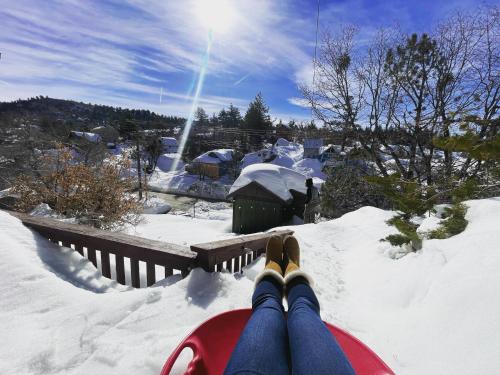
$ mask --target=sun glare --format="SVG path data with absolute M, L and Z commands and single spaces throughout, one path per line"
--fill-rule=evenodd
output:
M 197 0 L 196 7 L 196 13 L 202 25 L 211 31 L 218 33 L 225 33 L 233 26 L 236 14 L 234 8 L 229 0 Z

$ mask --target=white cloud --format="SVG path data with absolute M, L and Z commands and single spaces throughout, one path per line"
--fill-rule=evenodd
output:
M 309 103 L 306 99 L 302 98 L 294 97 L 292 97 L 287 99 L 288 102 L 293 105 L 304 108 L 310 108 L 310 104 Z

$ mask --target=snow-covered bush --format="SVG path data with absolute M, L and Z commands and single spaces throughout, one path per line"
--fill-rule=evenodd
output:
M 138 219 L 139 206 L 135 199 L 128 194 L 133 186 L 133 181 L 128 178 L 123 178 L 122 170 L 128 168 L 127 161 L 118 161 L 111 159 L 98 166 L 93 167 L 83 164 L 76 164 L 71 161 L 71 153 L 66 149 L 60 148 L 58 152 L 43 160 L 49 173 L 36 177 L 23 175 L 18 178 L 12 188 L 12 192 L 19 194 L 20 198 L 17 209 L 27 212 L 42 203 L 46 203 L 59 214 L 75 218 L 80 222 L 100 228 L 109 228 L 122 225 L 126 223 L 136 223 Z

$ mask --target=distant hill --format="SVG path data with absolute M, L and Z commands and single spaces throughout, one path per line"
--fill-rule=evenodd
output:
M 125 120 L 135 120 L 145 129 L 164 129 L 183 125 L 187 119 L 174 116 L 166 116 L 157 114 L 148 110 L 140 110 L 85 103 L 39 96 L 25 100 L 19 100 L 11 102 L 0 102 L 0 128 L 17 127 L 21 125 L 35 125 L 43 127 L 60 124 L 75 130 L 89 130 L 97 126 L 109 125 L 118 128 L 121 122 Z

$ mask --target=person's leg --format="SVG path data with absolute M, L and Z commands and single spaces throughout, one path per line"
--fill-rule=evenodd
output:
M 288 356 L 288 342 L 286 322 L 282 302 L 282 284 L 271 276 L 265 276 L 257 285 L 252 298 L 252 315 L 245 328 L 234 350 L 224 373 L 226 375 L 234 374 L 289 375 Z
M 321 319 L 319 303 L 311 287 L 303 277 L 296 277 L 287 284 L 289 309 L 287 322 L 292 370 L 294 374 L 299 375 L 303 374 L 334 375 L 355 374 L 348 360 L 334 337 Z
M 312 279 L 300 269 L 300 247 L 295 237 L 287 236 L 284 242 L 284 252 L 288 260 L 285 272 L 284 279 L 288 302 L 288 316 L 287 323 L 292 371 L 294 375 L 310 374 L 321 375 L 354 375 L 355 373 L 345 355 L 332 334 L 321 319 L 319 303 L 311 287 Z

